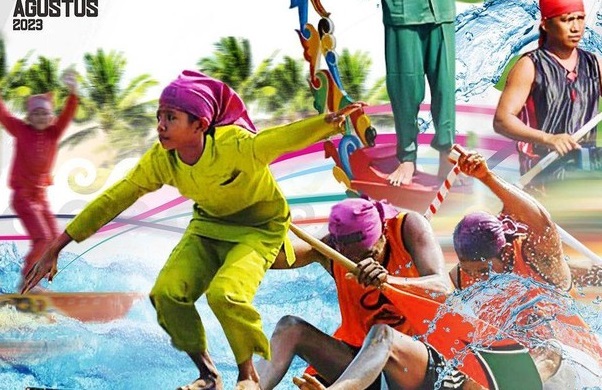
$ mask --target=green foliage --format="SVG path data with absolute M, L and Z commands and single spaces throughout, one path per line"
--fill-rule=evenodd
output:
M 222 38 L 218 42 L 214 44 L 215 50 L 212 56 L 203 58 L 196 63 L 201 71 L 224 82 L 235 90 L 239 90 L 244 81 L 250 77 L 252 72 L 252 60 L 250 44 L 247 39 L 229 36 Z
M 354 100 L 364 100 L 366 91 L 366 82 L 372 63 L 369 53 L 358 51 L 352 54 L 348 49 L 344 49 L 338 59 L 338 65 L 341 81 L 345 89 L 345 92 Z
M 124 81 L 128 59 L 120 52 L 97 49 L 96 52 L 85 53 L 83 57 L 84 74 L 77 74 L 79 85 L 79 105 L 75 121 L 84 124 L 77 132 L 62 140 L 60 147 L 70 149 L 101 136 L 112 156 L 107 163 L 108 167 L 123 158 L 141 154 L 148 148 L 155 138 L 157 99 L 148 99 L 149 90 L 159 84 L 149 74 L 142 74 Z M 251 45 L 247 39 L 227 36 L 214 43 L 215 51 L 208 56 L 201 58 L 197 63 L 200 70 L 225 82 L 238 92 L 251 110 L 267 113 L 269 119 L 266 125 L 299 119 L 316 113 L 308 82 L 308 64 L 301 57 L 301 47 L 298 58 L 287 56 L 280 58 L 277 52 L 262 60 L 254 68 Z M 40 56 L 34 58 L 32 51 L 9 67 L 7 63 L 4 41 L 0 38 L 0 96 L 17 110 L 22 112 L 28 95 L 53 91 L 55 98 L 55 106 L 60 111 L 69 92 L 60 80 L 65 69 L 59 60 Z M 344 49 L 339 61 L 340 75 L 346 90 L 352 99 L 379 103 L 387 99 L 383 76 L 374 86 L 367 87 L 366 83 L 372 62 L 368 54 L 364 52 L 351 53 Z
M 309 67 L 305 59 L 283 56 L 277 64 L 273 60 L 278 57 L 278 52 L 263 60 L 254 69 L 251 60 L 251 47 L 248 40 L 229 36 L 221 39 L 214 45 L 215 51 L 208 56 L 200 59 L 197 63 L 199 70 L 228 84 L 240 94 L 246 104 L 267 114 L 273 119 L 269 122 L 278 123 L 297 119 L 316 113 L 313 107 L 313 99 L 308 83 Z M 368 53 L 364 52 L 351 53 L 345 49 L 339 59 L 338 63 L 341 79 L 347 93 L 353 100 L 362 100 L 368 102 L 380 102 L 387 99 L 384 78 L 379 79 L 375 85 L 369 88 L 366 85 L 372 61 Z
M 0 79 L 2 79 L 6 76 L 7 72 L 7 61 L 4 40 L 0 34 Z

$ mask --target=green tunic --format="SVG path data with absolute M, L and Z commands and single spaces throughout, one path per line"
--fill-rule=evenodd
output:
M 187 352 L 206 351 L 206 341 L 202 323 L 193 303 L 205 292 L 210 306 L 222 325 L 239 364 L 256 352 L 269 359 L 269 342 L 263 333 L 259 315 L 251 303 L 263 276 L 284 244 L 290 262 L 295 258 L 287 235 L 290 219 L 290 211 L 285 198 L 267 166 L 282 154 L 301 149 L 338 132 L 338 128 L 326 123 L 323 115 L 287 125 L 264 130 L 256 135 L 235 125 L 215 128 L 215 134 L 206 136 L 205 150 L 198 162 L 191 166 L 182 162 L 175 151 L 167 151 L 158 143 L 143 155 L 138 164 L 122 179 L 89 204 L 66 228 L 67 234 L 78 242 L 86 239 L 148 192 L 155 191 L 165 184 L 175 187 L 184 196 L 194 201 L 193 217 L 182 239 L 171 255 L 159 276 L 151 293 L 151 298 L 156 308 L 159 322 L 171 336 L 174 346 Z
M 451 0 L 382 0 L 383 22 L 387 26 L 397 26 L 412 25 L 430 23 L 438 23 L 453 22 L 455 19 L 455 1 Z

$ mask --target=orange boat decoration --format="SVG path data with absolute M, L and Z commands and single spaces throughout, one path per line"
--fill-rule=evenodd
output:
M 54 312 L 84 322 L 94 322 L 103 323 L 121 319 L 127 315 L 135 301 L 142 298 L 145 294 L 135 293 L 113 292 L 43 292 L 45 293 L 15 294 L 6 294 L 0 295 L 0 306 L 13 306 L 17 311 L 38 314 L 50 314 Z

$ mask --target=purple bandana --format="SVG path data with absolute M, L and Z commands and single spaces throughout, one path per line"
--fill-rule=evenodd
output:
M 42 108 L 48 112 L 52 113 L 53 110 L 52 97 L 50 94 L 39 94 L 37 95 L 33 95 L 28 98 L 27 103 L 27 112 L 30 113 L 37 109 Z
M 348 198 L 333 206 L 330 213 L 328 229 L 335 244 L 344 244 L 359 243 L 364 249 L 370 249 L 378 240 L 383 233 L 383 229 L 385 221 L 397 215 L 398 211 L 392 206 L 387 203 L 369 200 L 362 198 Z
M 496 257 L 500 257 L 502 249 L 505 245 L 518 235 L 525 233 L 527 229 L 525 225 L 515 222 L 511 218 L 504 216 L 497 217 L 487 212 L 475 212 L 465 216 L 457 225 L 453 234 L 453 238 L 454 248 L 459 259 L 464 260 L 472 260 L 474 261 Z

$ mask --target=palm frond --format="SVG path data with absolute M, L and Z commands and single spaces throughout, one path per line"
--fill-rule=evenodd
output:
M 87 128 L 76 133 L 63 139 L 59 144 L 59 148 L 63 148 L 66 147 L 71 148 L 84 142 L 96 136 L 100 127 L 98 126 L 93 126 L 88 128 Z

